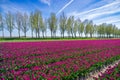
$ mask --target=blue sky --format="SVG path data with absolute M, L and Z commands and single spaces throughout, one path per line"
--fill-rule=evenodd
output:
M 42 10 L 41 11 L 44 18 L 48 18 L 51 12 L 57 13 L 56 14 L 59 18 L 59 15 L 63 12 L 67 13 L 66 14 L 66 16 L 71 16 L 71 15 L 75 16 L 76 19 L 79 18 L 82 20 L 86 19 L 93 20 L 94 23 L 96 24 L 100 24 L 106 22 L 106 23 L 110 23 L 114 24 L 118 27 L 120 28 L 120 0 L 0 0 L 0 12 L 4 14 L 9 11 L 13 12 L 14 14 L 17 11 L 24 12 L 22 13 L 27 12 L 28 14 L 36 9 Z

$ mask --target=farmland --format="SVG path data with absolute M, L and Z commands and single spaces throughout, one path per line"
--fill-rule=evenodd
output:
M 39 80 L 75 80 L 79 78 L 80 79 L 85 79 L 85 77 L 89 75 L 90 72 L 95 72 L 93 71 L 99 70 L 104 66 L 111 64 L 120 59 L 120 40 L 118 39 L 114 39 L 116 40 L 86 40 L 58 41 L 54 41 L 34 42 L 4 42 L 0 43 L 0 79 L 5 80 L 9 79 L 14 80 Z M 118 65 L 117 65 L 113 68 L 108 70 L 108 71 L 111 70 L 111 73 L 108 74 L 114 74 L 115 75 L 111 77 L 114 79 L 117 79 L 117 76 L 120 76 L 119 69 L 120 66 Z M 101 76 L 100 75 L 100 79 L 104 77 L 107 79 L 106 76 L 108 73 L 107 71 Z
M 100 75 L 99 79 L 104 79 L 115 80 L 119 80 L 120 78 L 120 61 L 118 64 L 113 67 L 109 66 L 109 67 L 104 74 Z

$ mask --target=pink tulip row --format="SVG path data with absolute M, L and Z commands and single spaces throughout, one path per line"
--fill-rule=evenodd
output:
M 9 78 L 16 79 L 22 79 L 27 80 L 34 79 L 32 80 L 40 79 L 44 79 L 51 80 L 58 79 L 58 80 L 62 79 L 66 79 L 67 76 L 68 78 L 71 74 L 75 74 L 81 71 L 89 69 L 91 66 L 99 62 L 104 62 L 109 59 L 120 55 L 120 40 L 92 40 L 82 41 L 76 40 L 78 41 L 60 41 L 42 42 L 24 42 L 4 43 L 0 43 L 0 48 L 1 52 L 0 63 L 2 63 L 2 65 L 0 67 L 1 68 L 0 79 L 11 79 Z

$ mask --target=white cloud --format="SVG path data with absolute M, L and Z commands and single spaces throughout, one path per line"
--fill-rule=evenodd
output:
M 114 2 L 116 0 L 101 0 L 99 1 L 94 3 L 88 7 L 87 8 L 86 10 L 90 10 L 96 8 L 98 8 L 104 5 Z
M 11 13 L 16 13 L 18 11 L 22 13 L 26 12 L 28 15 L 29 11 L 26 6 L 24 6 L 20 7 L 20 6 L 13 3 L 14 4 L 10 3 L 12 4 L 7 5 L 9 4 L 1 4 L 0 6 L 3 12 L 3 13 L 7 13 L 9 11 L 13 12 Z
M 50 6 L 50 0 L 39 0 L 42 2 Z
M 77 17 L 81 18 L 81 20 L 89 19 L 92 20 L 97 23 L 104 23 L 102 22 L 110 23 L 114 23 L 119 21 L 120 19 L 118 19 L 120 16 L 120 15 L 115 16 L 111 14 L 119 13 L 120 11 L 120 0 L 116 0 L 112 2 L 100 7 L 92 9 L 87 11 L 81 12 L 77 12 L 77 11 L 70 13 L 67 14 L 67 16 L 71 16 L 72 15 L 76 17 L 74 18 L 79 18 Z M 101 19 L 97 20 L 95 20 L 99 17 Z M 110 17 L 106 18 L 106 15 Z M 112 15 L 112 17 L 110 16 L 108 15 Z M 102 17 L 103 16 L 105 17 Z
M 97 20 L 93 21 L 98 24 L 103 23 L 115 23 L 120 22 L 120 18 L 119 20 L 120 15 L 116 15 L 118 16 L 113 16 L 107 17 Z
M 73 15 L 79 17 L 83 16 L 84 14 L 84 17 L 87 16 L 85 17 L 91 19 L 96 17 L 99 16 L 107 14 L 112 14 L 113 13 L 120 12 L 120 1 L 115 1 L 115 2 L 102 6 L 98 8 L 92 9 L 88 11 L 83 12 L 79 13 L 81 12 L 73 12 L 70 14 L 68 15 Z
M 70 1 L 58 11 L 56 15 L 57 15 L 62 12 L 65 8 L 69 6 L 74 0 L 72 0 Z

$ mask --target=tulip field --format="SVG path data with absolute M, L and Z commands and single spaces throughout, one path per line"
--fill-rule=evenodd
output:
M 33 42 L 4 42 L 0 43 L 0 80 L 72 80 L 83 79 L 87 76 L 88 76 L 90 72 L 95 72 L 93 71 L 99 70 L 104 66 L 108 65 L 114 62 L 115 61 L 120 59 L 120 40 L 118 39 L 115 39 L 111 40 L 82 40 L 54 41 Z M 120 79 L 120 64 L 119 64 L 113 68 L 108 70 L 109 71 L 105 73 L 101 76 L 99 76 L 99 79 L 110 80 L 115 80 Z M 114 76 L 109 76 L 112 75 Z
M 109 66 L 109 68 L 105 71 L 106 72 L 101 75 L 99 77 L 100 80 L 120 80 L 120 61 L 119 64 L 113 67 Z M 97 78 L 97 80 L 98 80 L 98 79 Z

